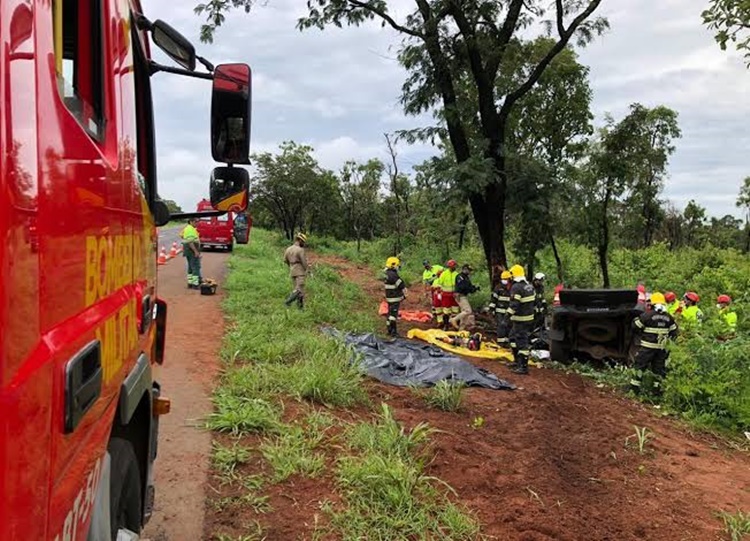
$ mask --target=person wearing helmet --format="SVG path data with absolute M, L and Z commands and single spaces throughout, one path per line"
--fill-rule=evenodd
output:
M 564 288 L 564 283 L 560 283 L 555 286 L 554 290 L 553 301 L 553 306 L 561 306 L 560 293 Z
M 530 355 L 530 335 L 533 329 L 535 313 L 534 309 L 536 297 L 534 286 L 527 281 L 523 267 L 519 265 L 513 265 L 510 270 L 513 282 L 510 292 L 510 301 L 507 313 L 511 327 L 509 336 L 511 348 L 514 354 L 514 361 L 511 366 L 514 373 L 525 375 L 528 374 L 528 359 Z
M 681 304 L 677 298 L 675 293 L 671 291 L 665 292 L 665 300 L 667 304 L 667 309 L 668 313 L 674 317 L 677 314 L 681 312 L 682 308 Z
M 638 348 L 636 352 L 634 366 L 636 372 L 630 383 L 631 390 L 636 394 L 640 394 L 642 390 L 642 382 L 645 371 L 651 371 L 654 376 L 653 390 L 655 395 L 660 395 L 662 391 L 662 383 L 666 373 L 666 362 L 670 353 L 666 348 L 667 340 L 677 338 L 678 328 L 672 315 L 668 313 L 664 295 L 655 291 L 651 296 L 653 310 L 644 313 L 633 320 L 633 327 L 639 335 Z
M 491 295 L 491 300 L 489 306 L 490 312 L 495 314 L 497 329 L 497 343 L 502 346 L 509 347 L 509 341 L 508 337 L 510 327 L 509 322 L 506 316 L 508 307 L 510 303 L 510 291 L 512 275 L 509 271 L 503 270 L 500 275 L 500 279 L 498 285 Z
M 188 223 L 182 231 L 180 235 L 182 240 L 183 250 L 183 255 L 186 259 L 187 263 L 187 287 L 190 289 L 200 289 L 200 284 L 202 283 L 201 268 L 200 237 L 196 226 L 198 222 L 198 218 L 192 217 L 188 219 Z
M 688 327 L 694 327 L 700 325 L 703 320 L 703 313 L 697 305 L 699 304 L 700 298 L 697 293 L 688 290 L 683 297 L 683 307 L 681 313 L 682 320 L 686 325 Z
M 647 300 L 646 288 L 642 281 L 637 284 L 636 290 L 638 291 L 637 305 L 642 307 L 644 309 L 646 308 Z
M 440 290 L 433 285 L 438 276 L 444 270 L 442 266 L 438 265 L 431 265 L 428 260 L 423 260 L 423 269 L 422 281 L 425 287 L 425 294 L 431 303 L 433 319 L 437 322 L 438 311 L 442 311 L 440 294 Z
M 456 279 L 455 294 L 458 305 L 460 310 L 459 314 L 452 316 L 449 321 L 452 326 L 460 331 L 464 331 L 467 327 L 474 328 L 475 320 L 470 302 L 468 296 L 480 290 L 478 286 L 473 285 L 471 281 L 470 275 L 473 269 L 469 264 L 464 264 Z
M 725 294 L 723 294 L 718 296 L 717 301 L 717 306 L 722 324 L 724 328 L 722 334 L 727 335 L 732 335 L 736 333 L 738 317 L 737 318 L 737 313 L 730 309 L 730 305 L 732 302 L 732 298 Z
M 285 264 L 289 267 L 291 280 L 294 288 L 292 292 L 285 301 L 285 304 L 288 308 L 295 300 L 299 309 L 302 310 L 304 306 L 304 291 L 305 279 L 308 267 L 305 250 L 307 238 L 304 233 L 300 232 L 296 235 L 294 244 L 286 249 L 284 256 Z
M 388 305 L 387 322 L 387 331 L 389 336 L 394 337 L 398 337 L 397 328 L 397 321 L 399 313 L 400 304 L 404 299 L 405 284 L 399 275 L 400 260 L 396 257 L 389 257 L 386 262 L 384 285 L 385 289 L 385 298 Z
M 434 283 L 440 289 L 441 301 L 441 313 L 438 313 L 437 322 L 444 330 L 448 330 L 450 316 L 459 314 L 459 308 L 455 296 L 455 292 L 456 280 L 458 276 L 456 261 L 451 259 L 447 262 L 446 267 Z
M 544 287 L 546 276 L 544 273 L 539 272 L 534 275 L 532 282 L 536 293 L 535 306 L 534 332 L 544 329 L 547 312 L 547 304 Z

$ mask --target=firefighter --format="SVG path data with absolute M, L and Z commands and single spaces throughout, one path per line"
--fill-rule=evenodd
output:
M 688 291 L 683 295 L 683 303 L 681 312 L 680 312 L 682 319 L 687 326 L 694 327 L 700 325 L 703 320 L 703 313 L 697 305 L 701 299 L 696 292 Z
M 663 294 L 656 292 L 651 295 L 653 311 L 643 313 L 633 321 L 633 326 L 640 335 L 639 345 L 635 357 L 635 367 L 636 373 L 630 382 L 632 391 L 638 395 L 641 391 L 642 381 L 645 370 L 650 370 L 654 375 L 654 394 L 661 395 L 663 379 L 666 375 L 666 363 L 669 353 L 666 347 L 668 339 L 674 339 L 678 333 L 678 328 L 673 316 L 667 312 L 666 300 Z
M 284 254 L 284 262 L 289 267 L 291 280 L 294 288 L 292 292 L 285 301 L 285 305 L 288 307 L 296 301 L 297 305 L 301 311 L 304 307 L 304 291 L 305 279 L 308 267 L 305 250 L 307 239 L 306 235 L 300 232 L 296 235 L 294 244 L 288 247 Z
M 664 294 L 667 305 L 667 309 L 668 313 L 674 317 L 677 314 L 681 312 L 682 308 L 681 303 L 677 300 L 675 292 L 669 291 Z
M 499 284 L 491 296 L 491 301 L 488 309 L 495 314 L 497 329 L 497 343 L 502 346 L 509 347 L 509 341 L 508 337 L 509 331 L 509 322 L 506 317 L 507 311 L 510 301 L 510 286 L 512 277 L 510 272 L 506 270 L 501 272 Z
M 539 272 L 535 274 L 531 284 L 534 286 L 536 296 L 535 301 L 535 307 L 534 332 L 536 332 L 544 329 L 547 312 L 547 302 L 545 296 L 544 285 L 546 277 L 544 273 Z
M 456 278 L 455 289 L 456 300 L 460 309 L 460 313 L 450 318 L 450 324 L 459 331 L 463 331 L 467 328 L 473 328 L 475 323 L 473 312 L 468 296 L 480 290 L 480 287 L 473 285 L 470 276 L 473 269 L 470 265 L 465 264 Z
M 423 265 L 424 269 L 422 279 L 425 289 L 425 293 L 431 303 L 433 319 L 437 321 L 438 315 L 438 311 L 442 312 L 440 294 L 439 289 L 434 286 L 434 282 L 443 271 L 443 267 L 439 265 L 431 265 L 428 260 L 424 260 Z
M 535 315 L 534 310 L 536 296 L 535 287 L 526 280 L 524 268 L 520 265 L 513 265 L 510 270 L 513 282 L 510 292 L 510 301 L 507 313 L 511 324 L 510 337 L 510 344 L 514 354 L 514 361 L 512 365 L 513 372 L 524 375 L 528 374 L 528 359 L 530 355 L 530 335 L 533 329 Z
M 447 262 L 446 267 L 434 283 L 440 288 L 442 314 L 438 315 L 438 323 L 444 330 L 448 330 L 450 317 L 459 313 L 459 308 L 455 298 L 455 287 L 458 274 L 456 270 L 458 264 L 452 259 Z
M 717 307 L 719 310 L 719 315 L 722 323 L 724 333 L 731 335 L 735 333 L 737 328 L 737 322 L 738 320 L 737 313 L 729 309 L 732 299 L 727 295 L 723 294 L 718 296 L 717 301 Z
M 187 285 L 189 289 L 200 289 L 200 285 L 202 281 L 201 270 L 200 236 L 196 227 L 197 222 L 197 218 L 189 218 L 188 223 L 181 233 L 183 249 L 183 255 L 187 261 Z
M 389 257 L 386 261 L 385 278 L 384 282 L 385 292 L 385 298 L 388 305 L 387 320 L 387 331 L 389 336 L 394 337 L 398 337 L 397 328 L 397 322 L 400 304 L 405 298 L 405 285 L 398 272 L 400 265 L 400 260 L 396 257 Z

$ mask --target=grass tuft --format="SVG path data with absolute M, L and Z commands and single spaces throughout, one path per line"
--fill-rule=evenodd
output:
M 245 435 L 251 433 L 275 432 L 280 424 L 281 408 L 261 398 L 248 398 L 231 394 L 220 388 L 214 397 L 216 411 L 209 415 L 206 423 L 208 428 L 221 432 L 228 432 L 235 436 Z
M 735 513 L 728 513 L 723 511 L 718 513 L 719 518 L 721 518 L 724 524 L 724 531 L 728 534 L 731 541 L 743 541 L 748 536 L 750 536 L 750 513 L 743 513 L 742 511 L 738 511 Z
M 453 382 L 446 380 L 442 380 L 434 386 L 421 391 L 423 397 L 428 406 L 447 412 L 458 412 L 461 408 L 463 397 L 463 391 L 466 385 L 462 382 Z
M 262 443 L 260 450 L 264 457 L 275 471 L 273 481 L 278 482 L 283 481 L 295 473 L 311 477 L 316 477 L 323 471 L 325 464 L 324 454 L 313 451 L 319 440 L 315 437 L 311 438 L 307 437 L 306 432 L 299 426 L 289 427 L 277 437 Z

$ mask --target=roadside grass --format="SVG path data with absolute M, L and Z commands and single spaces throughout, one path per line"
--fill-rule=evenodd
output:
M 312 478 L 324 475 L 336 485 L 336 503 L 324 502 L 321 507 L 331 520 L 315 527 L 315 539 L 328 539 L 329 533 L 345 540 L 478 539 L 480 525 L 464 508 L 451 502 L 452 488 L 425 472 L 431 460 L 429 438 L 436 431 L 422 423 L 408 431 L 395 420 L 386 404 L 373 422 L 345 422 L 334 415 L 335 408 L 369 408 L 370 402 L 360 368 L 351 361 L 351 350 L 320 331 L 327 326 L 346 332 L 371 332 L 379 323 L 376 303 L 355 284 L 343 280 L 334 267 L 317 263 L 310 272 L 304 311 L 282 304 L 291 289 L 286 269 L 281 262 L 283 246 L 278 235 L 255 229 L 252 244 L 238 248 L 230 261 L 225 308 L 230 322 L 222 353 L 224 367 L 219 386 L 214 394 L 214 412 L 206 419 L 207 428 L 238 438 L 231 445 L 214 444 L 213 462 L 215 475 L 225 487 L 210 504 L 220 512 L 233 512 L 240 507 L 263 513 L 269 510 L 267 498 L 260 494 L 266 483 L 281 483 L 294 474 Z M 443 383 L 426 396 L 434 407 L 455 412 L 461 405 L 462 387 Z M 239 470 L 255 456 L 270 466 L 265 475 L 245 476 Z M 255 435 L 258 443 L 251 448 L 241 443 L 243 437 Z M 305 405 L 303 409 L 283 407 L 289 398 Z M 291 409 L 293 421 L 285 421 L 285 411 Z
M 344 431 L 342 455 L 336 463 L 336 480 L 343 497 L 343 505 L 327 502 L 323 507 L 331 517 L 330 530 L 317 531 L 318 539 L 327 539 L 330 534 L 345 540 L 369 539 L 374 540 L 471 540 L 479 538 L 479 525 L 475 518 L 463 508 L 452 503 L 447 496 L 453 491 L 438 479 L 424 473 L 430 459 L 429 438 L 435 431 L 423 422 L 408 431 L 395 420 L 389 407 L 383 403 L 381 415 L 373 422 L 353 425 Z
M 722 512 L 718 513 L 719 518 L 721 518 L 724 524 L 724 531 L 728 534 L 731 541 L 742 541 L 750 535 L 750 513 L 743 513 L 742 511 L 738 511 L 735 513 Z
M 414 387 L 412 391 L 415 395 L 423 399 L 427 406 L 447 412 L 460 412 L 463 399 L 463 391 L 466 385 L 462 382 L 453 382 L 446 380 L 442 380 L 434 386 L 426 389 Z

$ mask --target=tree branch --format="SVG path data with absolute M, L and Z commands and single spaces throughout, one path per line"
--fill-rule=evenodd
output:
M 369 3 L 358 0 L 348 0 L 349 4 L 367 11 L 377 16 L 390 25 L 394 29 L 398 31 L 417 38 L 424 39 L 423 34 L 419 32 L 399 24 L 384 10 L 379 9 Z
M 562 0 L 556 0 L 556 6 L 557 14 L 556 18 L 557 22 L 557 28 L 559 36 L 562 37 L 565 35 L 564 18 L 564 8 Z
M 497 46 L 498 50 L 495 55 L 487 64 L 486 71 L 494 82 L 504 55 L 505 50 L 513 35 L 522 9 L 524 6 L 524 0 L 512 0 L 510 5 L 504 22 L 502 28 L 499 32 L 497 39 Z
M 535 68 L 525 82 L 514 91 L 507 95 L 500 112 L 500 117 L 507 117 L 514 104 L 530 90 L 539 79 L 547 67 L 552 61 L 567 45 L 573 35 L 578 28 L 598 7 L 602 0 L 591 0 L 587 8 L 574 19 L 555 44 Z M 556 0 L 559 6 L 562 0 Z

